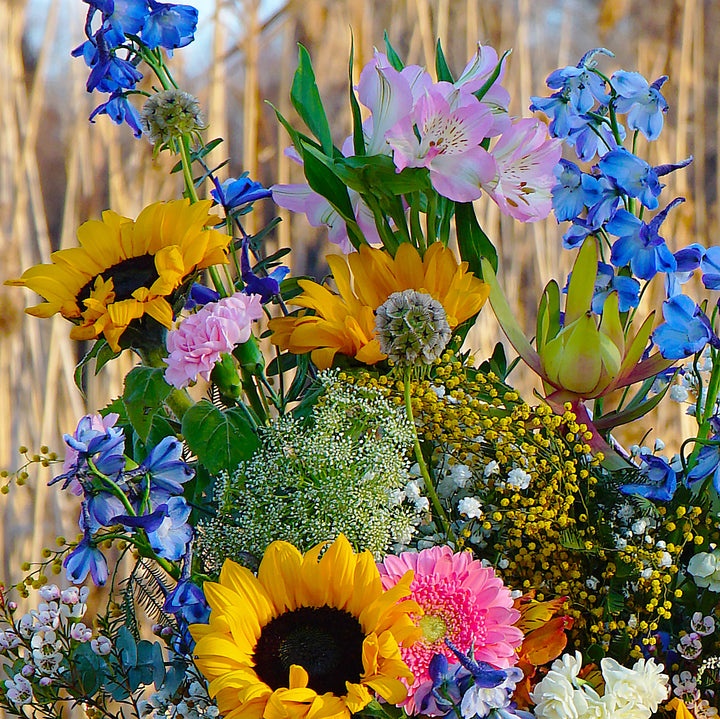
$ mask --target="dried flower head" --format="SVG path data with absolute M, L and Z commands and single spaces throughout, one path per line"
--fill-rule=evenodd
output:
M 144 132 L 153 144 L 159 146 L 173 138 L 196 133 L 206 127 L 197 98 L 186 92 L 175 89 L 169 89 L 157 93 L 149 98 L 144 105 L 141 112 L 141 124 Z
M 409 289 L 401 292 L 395 292 L 376 310 L 376 330 L 381 349 L 394 362 L 405 365 L 414 364 L 419 361 L 425 364 L 430 364 L 440 356 L 451 336 L 451 331 L 443 305 L 428 294 Z

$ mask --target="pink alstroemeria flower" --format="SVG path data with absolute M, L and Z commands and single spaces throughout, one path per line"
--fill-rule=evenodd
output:
M 439 194 L 458 202 L 468 202 L 481 196 L 481 185 L 491 182 L 496 175 L 495 163 L 491 155 L 479 145 L 485 139 L 493 123 L 493 118 L 488 108 L 470 94 L 460 90 L 453 98 L 453 105 L 448 101 L 442 88 L 435 86 L 426 90 L 418 100 L 411 114 L 404 117 L 385 135 L 394 152 L 394 160 L 398 173 L 407 167 L 427 167 L 430 171 L 431 184 Z
M 537 221 L 548 216 L 552 208 L 551 188 L 556 182 L 553 171 L 561 156 L 561 140 L 549 138 L 546 125 L 538 120 L 529 118 L 516 120 L 507 132 L 502 135 L 490 151 L 497 165 L 497 174 L 491 183 L 483 184 L 483 188 L 493 199 L 503 213 L 525 222 Z

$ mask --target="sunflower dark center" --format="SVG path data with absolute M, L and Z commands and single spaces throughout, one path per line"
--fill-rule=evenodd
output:
M 150 287 L 158 277 L 153 255 L 141 255 L 143 256 L 129 258 L 112 266 L 101 273 L 104 282 L 112 277 L 115 296 L 115 301 L 129 299 L 134 291 L 140 287 Z M 95 277 L 80 289 L 77 298 L 77 304 L 82 308 L 82 302 L 90 296 L 95 284 Z
M 274 690 L 289 685 L 289 671 L 292 664 L 302 666 L 307 672 L 309 677 L 308 686 L 319 694 L 330 692 L 338 696 L 347 695 L 346 682 L 359 683 L 363 671 L 362 656 L 362 647 L 365 636 L 357 618 L 347 612 L 333 607 L 304 607 L 282 614 L 265 625 L 257 642 L 254 657 L 257 676 Z

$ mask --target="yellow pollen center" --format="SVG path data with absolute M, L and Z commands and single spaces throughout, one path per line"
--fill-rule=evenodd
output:
M 419 621 L 419 626 L 422 632 L 424 640 L 431 644 L 440 640 L 446 636 L 447 632 L 447 625 L 445 621 L 442 617 L 434 615 L 424 615 Z

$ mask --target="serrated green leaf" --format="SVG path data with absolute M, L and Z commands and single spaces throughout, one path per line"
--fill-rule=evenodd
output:
M 319 141 L 325 153 L 329 156 L 333 156 L 333 143 L 327 118 L 317 86 L 311 60 L 308 52 L 305 47 L 299 44 L 298 67 L 295 73 L 291 89 L 291 102 L 298 113 L 312 133 Z
M 493 271 L 497 273 L 498 257 L 496 249 L 478 223 L 472 203 L 455 203 L 455 217 L 458 245 L 461 257 L 464 261 L 468 262 L 469 268 L 477 277 L 482 278 L 481 258 L 485 257 L 492 267 Z
M 454 79 L 448 65 L 442 48 L 440 39 L 438 39 L 436 47 L 436 72 L 438 81 L 454 83 Z
M 182 422 L 182 432 L 190 449 L 211 474 L 218 474 L 222 469 L 232 470 L 242 461 L 249 458 L 257 447 L 258 439 L 242 411 L 238 408 L 232 408 L 222 411 L 206 400 L 202 400 L 185 411 Z
M 139 366 L 132 369 L 125 378 L 125 387 L 123 395 L 123 400 L 130 422 L 142 441 L 146 442 L 152 426 L 153 418 L 161 407 L 163 402 L 173 389 L 164 379 L 164 370 L 159 368 Z

